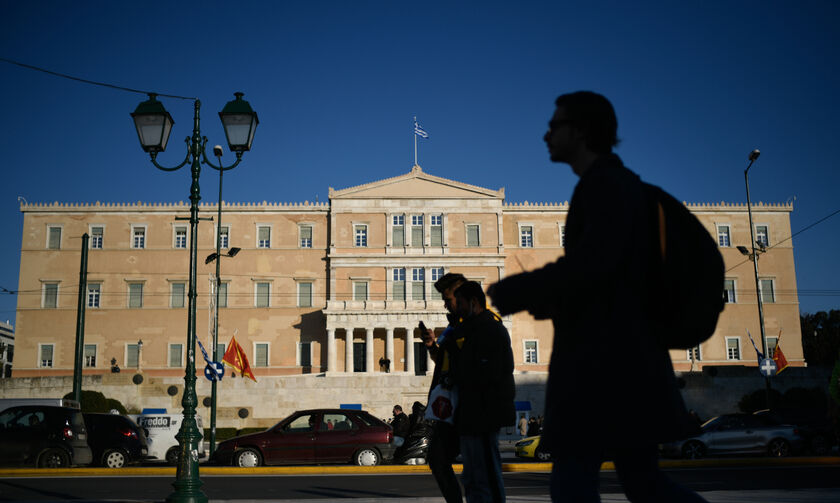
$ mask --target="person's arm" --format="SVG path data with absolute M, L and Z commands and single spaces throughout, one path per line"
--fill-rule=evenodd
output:
M 491 286 L 488 293 L 501 315 L 506 315 L 528 309 L 537 319 L 549 317 L 561 302 L 561 296 L 576 296 L 585 291 L 602 289 L 620 269 L 620 265 L 627 255 L 625 249 L 633 242 L 632 233 L 637 224 L 634 219 L 644 216 L 635 211 L 642 195 L 640 184 L 625 184 L 611 173 L 603 171 L 597 175 L 588 179 L 577 189 L 572 202 L 573 210 L 581 221 L 582 227 L 573 246 L 566 248 L 566 254 L 556 261 L 536 270 L 510 276 Z

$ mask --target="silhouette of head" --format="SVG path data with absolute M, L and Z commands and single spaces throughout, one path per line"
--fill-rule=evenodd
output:
M 582 133 L 587 148 L 593 152 L 600 154 L 608 154 L 619 142 L 617 135 L 617 120 L 614 109 L 609 100 L 602 95 L 589 91 L 579 91 L 573 93 L 563 94 L 556 99 L 555 104 L 558 109 L 562 108 L 570 125 Z

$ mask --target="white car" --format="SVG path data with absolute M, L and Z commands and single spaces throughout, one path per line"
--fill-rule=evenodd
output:
M 155 414 L 133 414 L 128 416 L 147 432 L 148 461 L 164 461 L 171 465 L 178 464 L 179 448 L 178 440 L 174 437 L 180 429 L 184 414 Z M 198 455 L 199 459 L 206 457 L 203 438 L 198 442 Z M 200 416 L 196 416 L 196 421 L 199 432 L 203 434 L 203 423 Z

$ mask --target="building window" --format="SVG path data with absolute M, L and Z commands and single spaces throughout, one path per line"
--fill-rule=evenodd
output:
M 433 268 L 430 270 L 431 278 L 431 283 L 433 284 L 439 280 L 444 274 L 444 267 L 439 267 L 437 268 Z M 437 300 L 441 300 L 442 296 L 441 292 L 438 292 L 436 288 L 431 288 L 431 298 Z
M 565 225 L 561 224 L 560 227 L 560 243 L 561 247 L 565 247 L 566 242 L 565 241 Z
M 302 367 L 312 367 L 311 349 L 311 342 L 302 342 L 298 344 L 298 365 Z
M 257 230 L 258 238 L 258 242 L 257 244 L 258 248 L 271 248 L 271 228 L 268 226 L 258 226 Z
M 267 343 L 255 343 L 255 367 L 266 367 L 269 365 L 268 356 L 269 352 L 268 350 L 269 348 Z
M 126 344 L 126 368 L 139 368 L 139 357 L 140 349 L 137 343 L 133 344 Z
M 132 248 L 139 249 L 145 248 L 146 227 L 132 227 Z
M 355 242 L 354 240 L 355 247 L 367 247 L 368 238 L 367 231 L 367 225 L 355 225 L 354 230 Z
M 300 248 L 312 248 L 312 232 L 313 230 L 311 225 L 299 225 L 300 244 Z
M 471 247 L 478 247 L 480 244 L 480 230 L 478 224 L 467 224 L 466 227 L 466 246 Z
M 736 303 L 736 297 L 735 280 L 731 279 L 724 279 L 724 303 Z
M 537 341 L 533 340 L 524 341 L 524 362 L 533 364 L 538 362 Z
M 220 239 L 220 248 L 225 249 L 229 248 L 229 244 L 230 228 L 229 226 L 222 226 L 219 233 Z
M 168 363 L 169 367 L 174 367 L 178 368 L 183 366 L 183 345 L 179 343 L 180 344 L 169 344 L 169 354 Z
M 364 301 L 368 300 L 368 282 L 364 281 L 357 281 L 353 283 L 353 300 L 358 301 Z
M 223 357 L 225 353 L 226 348 L 224 343 L 219 343 L 218 345 L 217 343 L 216 355 L 218 356 L 214 356 L 214 360 L 216 361 L 220 361 Z
M 38 367 L 45 368 L 52 368 L 53 366 L 54 344 L 39 344 L 40 363 Z
M 769 239 L 768 226 L 764 225 L 757 225 L 755 228 L 756 238 L 756 242 L 759 247 L 767 248 L 769 245 Z
M 700 346 L 696 346 L 687 350 L 687 360 L 692 361 L 701 361 L 701 359 Z
M 48 226 L 48 235 L 47 248 L 56 250 L 60 249 L 62 228 L 58 226 Z
M 179 226 L 175 227 L 174 248 L 179 249 L 186 249 L 187 245 L 187 227 Z
M 90 249 L 103 249 L 104 231 L 104 227 L 100 226 L 91 226 L 90 245 Z
M 423 247 L 423 230 L 424 220 L 423 215 L 411 215 L 411 243 L 412 247 Z
M 442 215 L 430 215 L 430 246 L 443 246 L 442 233 Z
M 403 247 L 405 244 L 405 238 L 404 215 L 393 215 L 392 220 L 392 246 L 397 247 Z
M 741 360 L 740 351 L 740 338 L 726 338 L 727 350 L 727 360 Z
M 406 296 L 405 273 L 406 273 L 405 268 L 397 268 L 393 270 L 393 292 L 392 296 L 393 300 L 405 300 Z
M 185 293 L 186 287 L 185 283 L 179 282 L 171 283 L 171 298 L 170 307 L 175 308 L 183 308 L 185 304 Z
M 353 355 L 354 359 L 353 364 L 353 372 L 366 372 L 366 342 L 353 342 Z
M 128 288 L 128 308 L 143 308 L 143 283 L 129 283 Z
M 219 290 L 218 301 L 218 307 L 228 307 L 228 282 L 223 282 L 218 286 Z
M 87 285 L 87 307 L 92 308 L 100 308 L 101 292 L 101 284 L 97 283 L 91 283 Z
M 759 289 L 762 303 L 775 303 L 774 279 L 761 279 L 759 282 Z
M 84 344 L 84 367 L 88 367 L 91 368 L 96 367 L 96 345 L 90 344 Z
M 298 307 L 312 307 L 312 282 L 298 282 Z
M 411 296 L 412 300 L 425 300 L 425 283 L 424 279 L 425 275 L 425 272 L 423 268 L 412 268 L 412 275 Z
M 43 283 L 43 297 L 42 302 L 43 308 L 57 308 L 57 302 L 59 283 Z
M 775 355 L 775 351 L 778 344 L 778 337 L 766 337 L 766 350 L 768 358 L 773 358 Z
M 270 283 L 266 282 L 258 282 L 255 286 L 256 290 L 255 299 L 255 306 L 259 308 L 265 308 L 269 307 L 270 303 Z
M 731 246 L 730 235 L 730 229 L 729 225 L 718 225 L 717 228 L 718 242 L 719 246 L 723 247 L 727 247 Z
M 520 227 L 520 246 L 524 248 L 533 248 L 533 226 L 524 226 L 524 225 Z

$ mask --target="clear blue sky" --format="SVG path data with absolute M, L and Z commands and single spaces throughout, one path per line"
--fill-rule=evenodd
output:
M 612 100 L 619 116 L 620 156 L 644 178 L 691 202 L 745 202 L 743 173 L 750 150 L 760 148 L 763 154 L 750 172 L 753 201 L 784 202 L 796 198 L 792 221 L 794 232 L 839 209 L 840 172 L 833 148 L 839 136 L 838 62 L 840 3 L 832 1 L 589 2 L 315 1 L 252 2 L 6 2 L 0 8 L 0 56 L 59 72 L 136 89 L 201 98 L 202 132 L 214 144 L 225 144 L 217 113 L 236 91 L 242 91 L 261 117 L 253 149 L 240 167 L 224 178 L 226 201 L 327 201 L 328 187 L 341 188 L 406 173 L 413 163 L 412 117 L 416 115 L 431 137 L 420 145 L 420 165 L 431 174 L 495 189 L 505 187 L 508 201 L 568 201 L 576 180 L 567 166 L 550 164 L 542 138 L 557 94 L 580 89 L 600 91 Z M 74 82 L 0 62 L 2 165 L 0 181 L 0 287 L 17 290 L 22 219 L 17 197 L 33 202 L 186 202 L 190 177 L 185 169 L 174 174 L 156 171 L 141 150 L 129 114 L 145 96 Z M 840 214 L 793 238 L 802 312 L 840 307 Z M 191 133 L 192 101 L 164 100 L 176 123 L 168 151 L 159 160 L 174 166 L 183 159 L 183 138 Z M 205 169 L 202 179 L 203 200 L 216 201 L 217 174 Z M 16 296 L 0 293 L 0 320 L 15 319 Z

